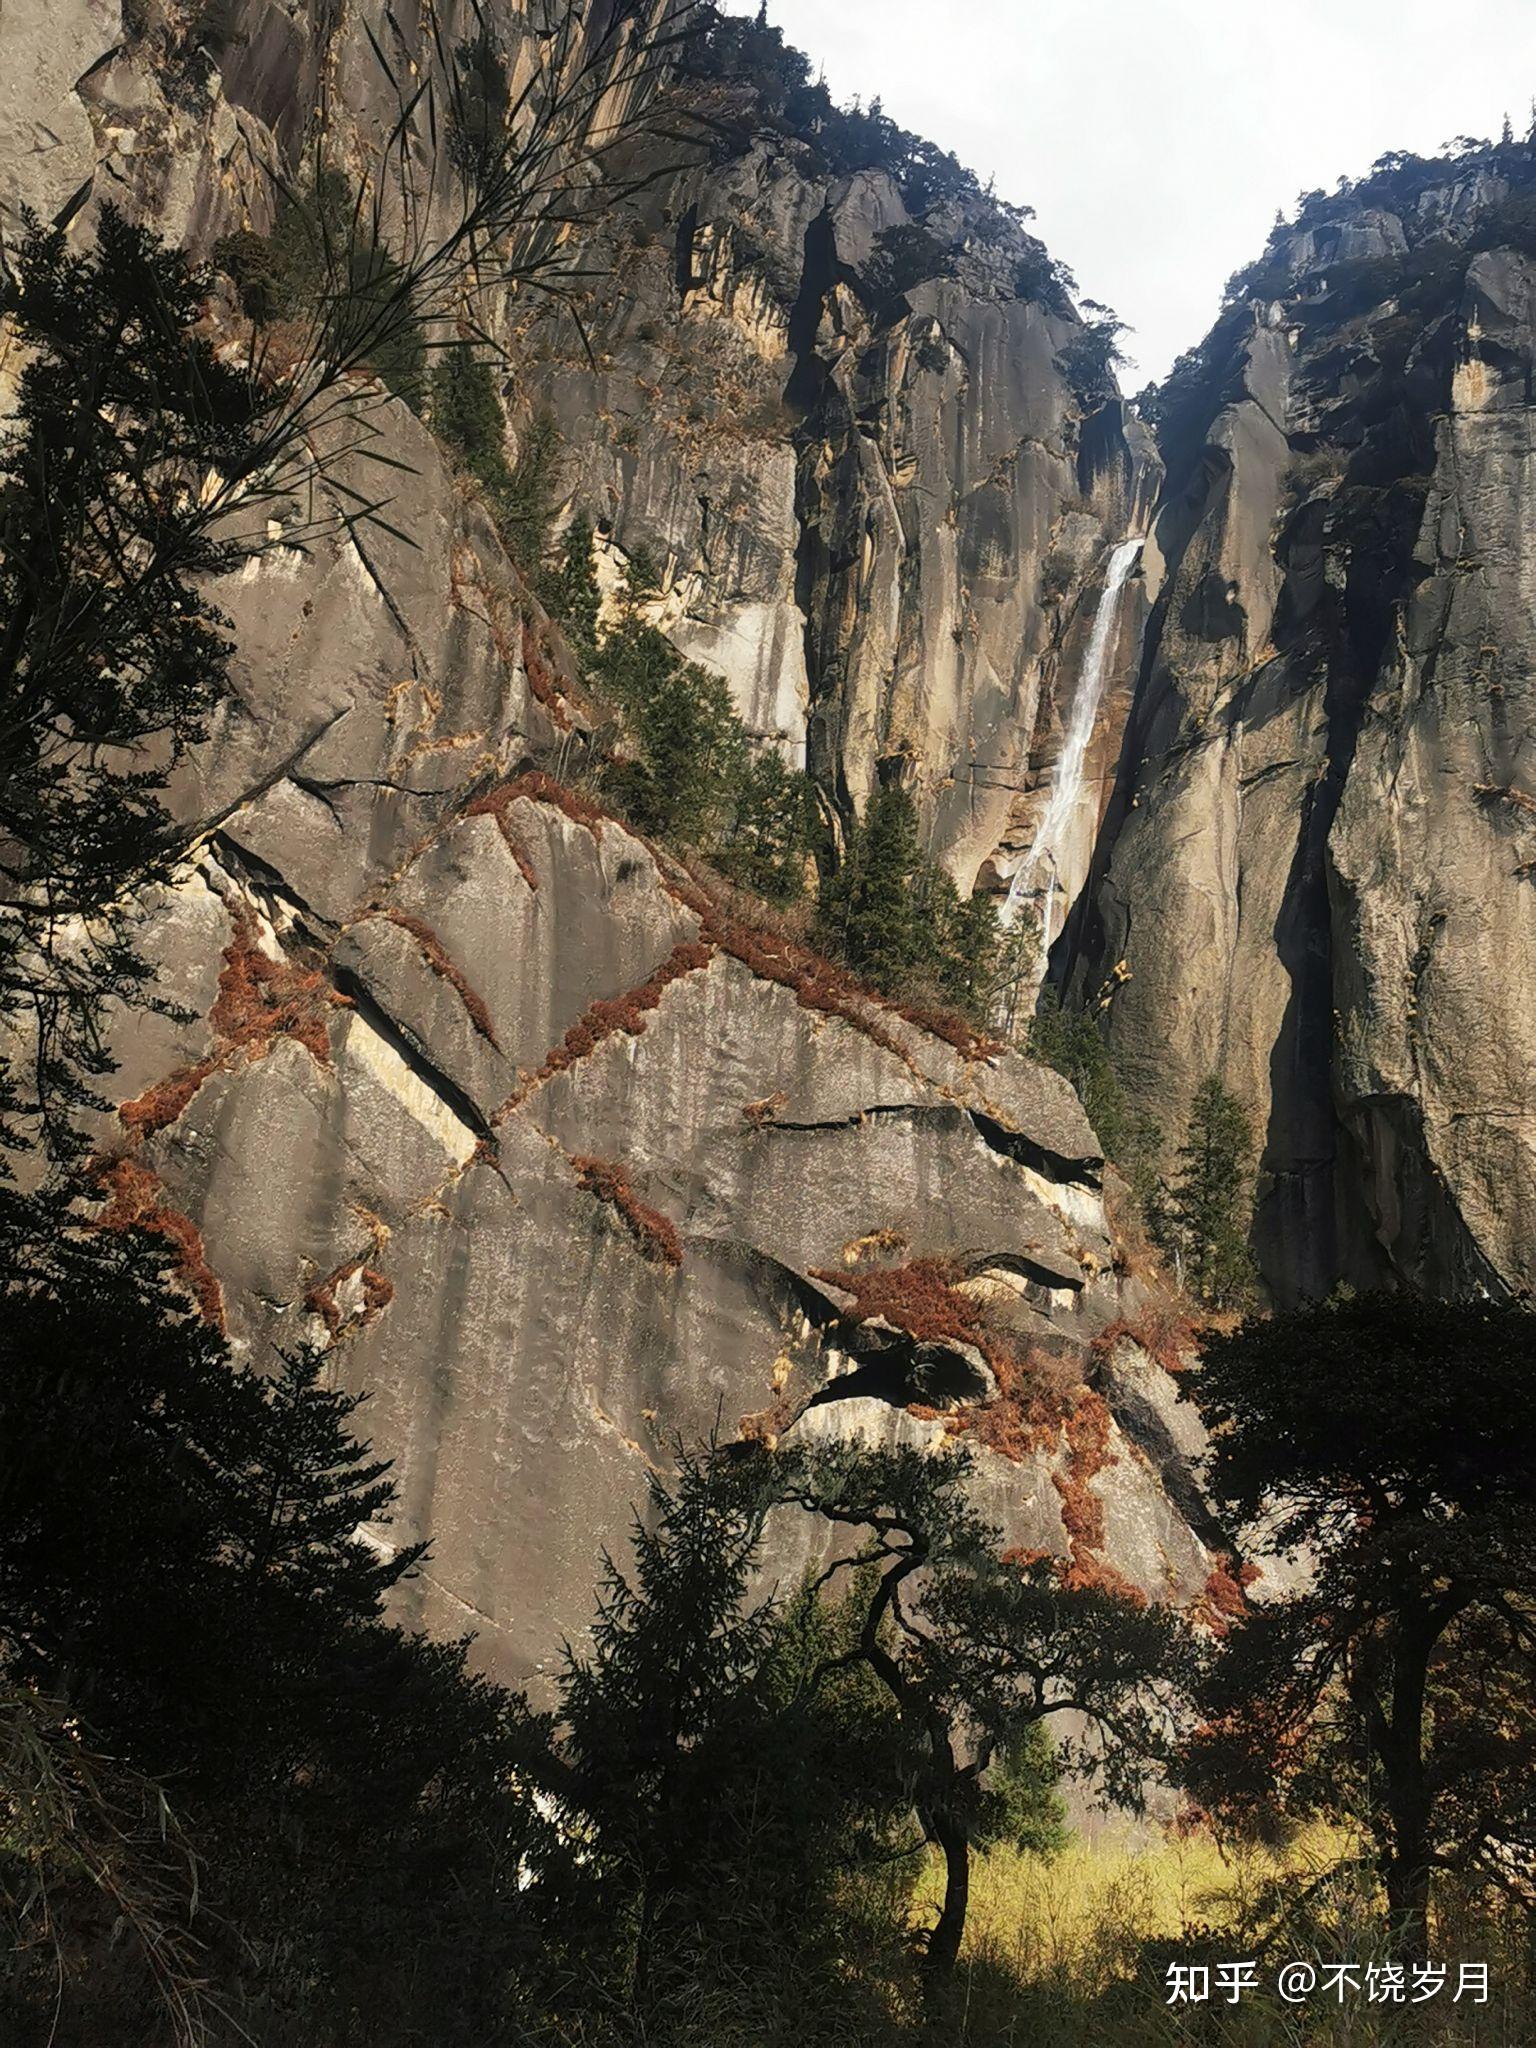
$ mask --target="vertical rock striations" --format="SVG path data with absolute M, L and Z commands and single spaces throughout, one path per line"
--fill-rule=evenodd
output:
M 1156 600 L 1114 794 L 1087 891 L 1055 960 L 1055 972 L 1084 996 L 1115 976 L 1110 1042 L 1135 1093 L 1176 1133 L 1200 1079 L 1214 1070 L 1253 1112 L 1264 1143 L 1256 1244 L 1267 1279 L 1283 1299 L 1324 1291 L 1337 1280 L 1408 1283 L 1439 1292 L 1523 1290 L 1536 1278 L 1536 921 L 1530 600 L 1536 563 L 1530 475 L 1536 160 L 1528 143 L 1446 160 L 1394 159 L 1334 199 L 1315 195 L 1248 273 L 1209 339 L 1177 368 L 1156 407 L 1168 475 L 1147 554 Z

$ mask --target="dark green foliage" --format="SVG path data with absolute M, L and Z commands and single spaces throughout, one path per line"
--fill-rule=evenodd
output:
M 813 79 L 808 58 L 784 42 L 782 32 L 763 19 L 724 14 L 711 5 L 696 9 L 682 54 L 684 73 L 716 85 L 727 84 L 752 98 L 751 121 L 754 130 L 775 126 L 802 142 L 827 169 L 840 174 L 871 167 L 886 170 L 900 183 L 908 209 L 918 214 L 946 199 L 983 197 L 980 182 L 952 154 L 907 131 L 886 116 L 877 100 L 866 110 L 856 104 L 839 109 L 822 82 Z M 1027 211 L 992 202 L 1000 214 L 1015 219 L 1027 217 Z
M 862 1606 L 855 1655 L 887 1691 L 912 1741 L 912 1795 L 925 1832 L 945 1858 L 945 1903 L 925 1949 L 927 1965 L 940 1978 L 955 1969 L 968 1908 L 970 1847 L 996 1825 L 999 1803 L 984 1782 L 994 1757 L 1025 1741 L 1026 1731 L 1067 1708 L 1113 1726 L 1115 1741 L 1101 1750 L 1066 1744 L 1062 1754 L 1074 1769 L 1097 1771 L 1113 1798 L 1138 1803 L 1145 1765 L 1162 1747 L 1161 1719 L 1187 1675 L 1188 1650 L 1181 1626 L 1170 1614 L 1102 1591 L 1067 1590 L 1045 1560 L 1022 1568 L 999 1560 L 1000 1536 L 977 1513 L 966 1494 L 967 1458 L 841 1445 L 806 1454 L 778 1452 L 778 1486 L 784 1498 L 855 1539 L 851 1565 Z
M 717 866 L 730 880 L 775 904 L 787 904 L 805 892 L 808 859 L 819 833 L 819 814 L 812 782 L 802 771 L 789 768 L 776 750 L 764 747 L 749 755 L 736 778 L 730 818 L 712 855 Z
M 884 306 L 926 281 L 951 274 L 954 261 L 945 246 L 922 226 L 910 222 L 883 229 L 876 238 L 875 247 L 862 279 L 876 306 Z
M 369 366 L 394 394 L 420 412 L 426 398 L 426 343 L 409 276 L 377 238 L 372 217 L 339 170 L 321 165 L 307 190 L 286 186 L 279 190 L 273 232 L 266 239 L 244 231 L 223 238 L 214 248 L 214 261 L 235 280 L 245 312 L 260 326 L 284 319 L 303 323 L 313 331 L 315 351 Z
M 174 852 L 161 799 L 168 776 L 226 691 L 229 654 L 222 615 L 199 593 L 206 580 L 235 564 L 237 549 L 212 531 L 197 502 L 209 476 L 238 481 L 255 461 L 260 403 L 247 378 L 223 365 L 197 330 L 209 279 L 107 206 L 92 251 L 71 252 L 62 233 L 31 223 L 17 250 L 5 309 L 31 354 L 21 377 L 17 410 L 0 440 L 0 1015 L 37 1040 L 26 1087 L 12 1071 L 0 1091 L 0 1143 L 41 1140 L 58 1156 L 72 1151 L 72 1115 L 95 1098 L 92 1082 L 108 1069 L 98 1032 L 106 999 L 147 1002 L 148 973 L 128 945 L 118 899 L 132 882 L 163 870 Z M 86 935 L 71 926 L 76 913 L 97 914 Z
M 492 174 L 504 148 L 510 105 L 510 91 L 506 65 L 488 25 L 482 20 L 477 34 L 460 43 L 455 54 L 455 72 L 449 83 L 448 158 L 467 181 L 478 182 Z
M 620 1993 L 642 2013 L 664 2007 L 676 1975 L 709 1966 L 734 1972 L 762 1969 L 766 1956 L 830 1960 L 846 1942 L 858 1873 L 889 1869 L 893 1844 L 919 1845 L 899 1767 L 904 1745 L 888 1698 L 855 1674 L 831 1669 L 847 1640 L 848 1618 L 806 1591 L 785 1606 L 751 1599 L 773 1474 L 757 1463 L 682 1456 L 674 1481 L 650 1483 L 650 1514 L 633 1529 L 634 1564 L 627 1572 L 608 1562 L 589 1654 L 570 1661 L 562 1685 L 559 1721 L 560 1795 L 591 1845 L 584 1876 L 588 1927 L 612 1956 L 629 1960 Z
M 1077 282 L 1068 267 L 1052 258 L 1044 243 L 1030 236 L 1024 254 L 1016 263 L 1013 275 L 1013 291 L 1018 298 L 1042 304 L 1047 311 L 1062 317 L 1070 315 Z
M 888 994 L 906 997 L 937 995 L 983 1021 L 997 989 L 1000 943 L 995 909 L 987 897 L 961 898 L 951 878 L 922 852 L 915 801 L 902 786 L 890 782 L 875 791 L 862 818 L 850 831 L 843 861 L 823 887 L 818 923 L 822 940 L 861 975 Z
M 459 342 L 441 352 L 433 366 L 430 383 L 430 423 L 437 438 L 469 473 L 488 488 L 504 488 L 511 476 L 504 449 L 505 424 L 492 370 L 469 343 Z
M 1253 1210 L 1252 1131 L 1246 1112 L 1213 1074 L 1200 1084 L 1193 1101 L 1187 1136 L 1177 1153 L 1177 1170 L 1154 1228 L 1162 1244 L 1178 1261 L 1183 1284 L 1204 1305 L 1221 1309 L 1242 1308 L 1252 1297 L 1255 1273 L 1248 1240 Z
M 1089 318 L 1058 350 L 1055 360 L 1079 404 L 1088 410 L 1116 396 L 1115 370 L 1125 359 L 1118 337 L 1126 331 L 1125 324 L 1091 301 L 1083 303 Z
M 493 491 L 493 505 L 499 530 L 510 555 L 523 571 L 531 574 L 539 566 L 548 538 L 552 519 L 561 441 L 553 415 L 548 410 L 535 413 L 505 485 Z
M 1207 1489 L 1234 1524 L 1262 1530 L 1260 1557 L 1307 1558 L 1303 1587 L 1267 1598 L 1231 1637 L 1203 1692 L 1207 1724 L 1190 1748 L 1189 1773 L 1200 1797 L 1251 1812 L 1269 1804 L 1363 1821 L 1376 1841 L 1399 1943 L 1410 1953 L 1423 1953 L 1431 1868 L 1485 1881 L 1496 1876 L 1503 1845 L 1530 1837 L 1536 1802 L 1536 1318 L 1523 1306 L 1385 1296 L 1354 1297 L 1246 1323 L 1229 1337 L 1210 1337 L 1187 1387 L 1213 1437 Z
M 614 762 L 607 774 L 607 785 L 639 829 L 707 850 L 715 846 L 729 819 L 735 793 L 747 766 L 745 735 L 722 676 L 685 661 L 657 629 L 633 617 L 606 639 L 593 670 L 600 686 L 621 711 L 635 750 L 633 757 Z
M 597 653 L 597 623 L 600 604 L 593 549 L 594 533 L 590 521 L 580 516 L 572 519 L 563 536 L 559 565 L 544 572 L 538 585 L 547 609 L 560 623 L 571 649 L 581 663 L 592 664 Z
M 853 969 L 885 989 L 896 988 L 915 972 L 926 942 L 917 915 L 914 884 L 923 862 L 916 807 L 909 792 L 896 783 L 882 784 L 871 796 L 864 815 L 851 830 L 843 861 L 824 887 L 820 909 L 820 927 Z
M 1058 990 L 1048 985 L 1041 987 L 1025 1045 L 1029 1055 L 1064 1075 L 1072 1084 L 1108 1158 L 1118 1166 L 1130 1182 L 1144 1212 L 1151 1207 L 1160 1134 L 1153 1120 L 1131 1108 L 1094 1015 L 1084 1010 L 1063 1008 Z
M 430 419 L 434 432 L 457 461 L 480 484 L 506 551 L 527 576 L 537 575 L 548 539 L 562 442 L 552 413 L 542 409 L 533 417 L 514 465 L 508 462 L 505 449 L 505 423 L 493 371 L 470 343 L 458 342 L 441 353 L 430 378 Z
M 222 1340 L 160 1283 L 154 1246 L 116 1233 L 64 1241 L 9 1282 L 0 1345 L 0 1655 L 7 1677 L 56 1696 L 123 1767 L 166 1781 L 203 1862 L 201 1931 L 216 1984 L 262 2041 L 348 2041 L 346 2013 L 377 2004 L 406 2041 L 413 2025 L 437 2035 L 435 2000 L 451 1994 L 460 2021 L 506 2019 L 507 1969 L 528 1929 L 516 1908 L 518 1863 L 544 1833 L 510 1774 L 537 1767 L 544 1736 L 516 1699 L 466 1675 L 462 1646 L 426 1643 L 379 1620 L 380 1599 L 414 1570 L 422 1551 L 365 1545 L 354 1535 L 361 1523 L 384 1538 L 392 1494 L 385 1467 L 350 1433 L 359 1400 L 324 1388 L 313 1355 L 278 1360 L 272 1381 L 235 1369 Z M 81 1982 L 84 2012 L 118 1981 L 109 1968 Z M 420 1887 L 453 1877 L 429 1923 L 420 1916 Z
M 804 891 L 808 857 L 819 825 L 813 789 L 805 776 L 788 768 L 775 750 L 751 742 L 722 676 L 684 660 L 668 639 L 641 616 L 640 603 L 659 587 L 660 571 L 649 549 L 637 546 L 629 557 L 621 616 L 599 644 L 596 630 L 599 605 L 590 524 L 578 518 L 567 531 L 560 566 L 539 578 L 539 591 L 595 686 L 623 719 L 623 742 L 605 768 L 605 789 L 638 829 L 707 854 L 728 878 L 776 903 L 788 903 Z
M 1031 1724 L 1005 1746 L 987 1776 L 986 1788 L 996 1803 L 979 1839 L 987 1843 L 1005 1844 L 1027 1853 L 1049 1858 L 1059 1855 L 1072 1839 L 1066 1820 L 1066 1808 L 1058 1789 L 1061 1773 L 1053 1742 L 1044 1723 Z

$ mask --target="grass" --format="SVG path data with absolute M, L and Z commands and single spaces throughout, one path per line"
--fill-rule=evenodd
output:
M 1364 1989 L 1286 2006 L 1272 1989 L 1283 1960 L 1350 1961 L 1361 1967 L 1384 1960 L 1379 1900 L 1352 1877 L 1329 1886 L 1328 1873 L 1354 1853 L 1349 1841 L 1319 1828 L 1279 1855 L 1257 1848 L 1227 1855 L 1206 1833 L 1144 1841 L 1124 1831 L 1074 1843 L 1054 1861 L 997 1847 L 976 1860 L 966 1945 L 952 2009 L 928 2029 L 933 2039 L 980 2048 L 1181 2048 L 1188 2043 L 1234 2048 L 1407 2048 L 1435 2040 L 1508 2048 L 1536 2040 L 1536 2002 L 1530 1980 L 1529 1927 L 1443 1899 L 1435 1951 L 1450 1967 L 1448 1987 L 1433 2001 L 1399 2006 L 1367 2002 Z M 1257 1958 L 1259 1986 L 1234 2007 L 1221 1994 L 1205 2005 L 1169 2007 L 1165 1971 L 1169 1961 L 1208 1962 Z M 1490 1964 L 1488 2004 L 1452 2003 L 1458 1961 Z M 919 1914 L 937 1906 L 942 1877 L 934 1867 L 918 1889 Z M 1277 1908 L 1291 1913 L 1290 1927 L 1265 1951 L 1260 1931 L 1273 1926 Z

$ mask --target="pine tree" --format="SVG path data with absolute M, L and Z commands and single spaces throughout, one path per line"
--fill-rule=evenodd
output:
M 1167 1245 L 1181 1261 L 1184 1281 L 1196 1298 L 1212 1308 L 1238 1308 L 1251 1298 L 1255 1277 L 1248 1237 L 1254 1203 L 1249 1171 L 1253 1148 L 1251 1125 L 1242 1106 L 1213 1075 L 1201 1083 L 1194 1098 L 1187 1138 L 1177 1153 L 1179 1171 L 1168 1193 L 1163 1231 Z
M 503 486 L 511 479 L 503 445 L 505 426 L 491 368 L 466 341 L 442 351 L 432 369 L 430 384 L 430 423 L 437 438 L 481 484 L 490 487 Z
M 239 1475 L 231 1519 L 237 1532 L 234 1554 L 247 1580 L 264 1580 L 303 1600 L 318 1600 L 358 1621 L 376 1617 L 389 1590 L 412 1572 L 427 1552 L 424 1542 L 385 1553 L 357 1539 L 359 1528 L 387 1523 L 394 1494 L 389 1462 L 371 1458 L 371 1446 L 350 1434 L 352 1421 L 369 1397 L 323 1386 L 326 1354 L 308 1346 L 292 1354 L 279 1353 L 276 1373 L 262 1385 L 265 1401 L 259 1462 Z
M 590 664 L 596 655 L 600 600 L 593 554 L 593 530 L 589 520 L 579 516 L 571 521 L 564 534 L 559 567 L 547 573 L 540 586 L 544 601 L 561 626 L 570 645 L 580 661 Z
M 789 768 L 775 748 L 761 747 L 749 756 L 732 792 L 732 817 L 715 857 L 720 869 L 732 880 L 775 903 L 786 903 L 801 895 L 805 886 L 807 861 L 816 835 L 818 816 L 813 785 L 804 773 Z
M 823 893 L 822 926 L 848 965 L 883 989 L 894 990 L 917 964 L 923 947 L 914 888 L 922 861 L 916 807 L 909 792 L 893 783 L 881 785 L 870 799 L 864 817 L 850 832 L 845 858 Z
M 28 224 L 3 306 L 28 352 L 14 416 L 0 440 L 0 1015 L 29 1042 L 26 1085 L 9 1065 L 0 1086 L 0 1145 L 41 1141 L 61 1159 L 80 1149 L 72 1124 L 107 1067 L 100 1026 L 109 999 L 150 1006 L 149 972 L 133 953 L 120 900 L 128 887 L 166 871 L 176 851 L 161 798 L 169 777 L 228 687 L 226 621 L 200 592 L 239 558 L 236 544 L 211 529 L 204 507 L 209 478 L 239 481 L 256 459 L 260 400 L 246 376 L 224 365 L 199 329 L 209 278 L 106 206 L 93 250 L 72 252 L 62 231 Z

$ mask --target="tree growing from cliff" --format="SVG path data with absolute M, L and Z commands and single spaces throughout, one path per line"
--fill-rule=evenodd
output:
M 850 831 L 842 861 L 823 889 L 820 908 L 821 929 L 850 966 L 882 988 L 893 989 L 916 969 L 924 943 L 916 912 L 915 885 L 923 861 L 916 806 L 908 790 L 893 782 L 880 785 L 870 797 L 863 816 Z
M 925 1962 L 934 1980 L 947 1978 L 958 1962 L 968 1911 L 972 1846 L 995 1833 L 1006 1810 L 1006 1794 L 986 1781 L 993 1760 L 1017 1753 L 1031 1730 L 1063 1711 L 1082 1715 L 1105 1739 L 1099 1745 L 1066 1744 L 1062 1758 L 1075 1770 L 1097 1773 L 1112 1796 L 1132 1806 L 1140 1801 L 1145 1770 L 1163 1748 L 1166 1718 L 1191 1669 L 1183 1626 L 1168 1612 L 1107 1591 L 1064 1588 L 1048 1559 L 1021 1566 L 1001 1561 L 1001 1537 L 977 1512 L 966 1493 L 967 1458 L 841 1446 L 808 1455 L 780 1453 L 783 1498 L 856 1539 L 856 1549 L 828 1568 L 828 1580 L 850 1571 L 860 1592 L 857 1635 L 834 1668 L 866 1667 L 889 1693 L 914 1749 L 912 1796 L 923 1830 L 945 1860 L 944 1902 L 925 1945 Z
M 1064 1007 L 1057 989 L 1047 985 L 1040 989 L 1025 1045 L 1030 1056 L 1053 1068 L 1070 1081 L 1108 1158 L 1125 1174 L 1144 1214 L 1155 1211 L 1155 1161 L 1160 1135 L 1153 1120 L 1131 1107 L 1094 1014 L 1086 1010 Z
M 1404 1295 L 1362 1296 L 1248 1322 L 1229 1336 L 1209 1338 L 1187 1390 L 1213 1437 L 1206 1488 L 1234 1522 L 1263 1530 L 1256 1555 L 1302 1567 L 1305 1585 L 1259 1603 L 1231 1634 L 1202 1691 L 1207 1723 L 1188 1750 L 1185 1769 L 1198 1797 L 1215 1808 L 1250 1815 L 1274 1803 L 1295 1814 L 1360 1819 L 1374 1839 L 1396 1944 L 1409 1957 L 1427 1954 L 1432 1883 L 1438 1874 L 1521 1891 L 1536 1811 L 1536 1317 L 1524 1306 L 1430 1301 Z
M 1250 1173 L 1253 1145 L 1250 1122 L 1241 1105 L 1212 1074 L 1201 1083 L 1194 1098 L 1186 1139 L 1177 1152 L 1177 1173 L 1154 1221 L 1161 1243 L 1178 1259 L 1182 1280 L 1199 1302 L 1216 1309 L 1241 1308 L 1252 1296 L 1255 1272 L 1247 1240 L 1254 1206 Z
M 986 1021 L 996 995 L 1003 946 L 992 901 L 976 894 L 962 899 L 951 877 L 922 851 L 916 803 L 908 790 L 896 783 L 885 783 L 873 793 L 862 816 L 850 830 L 841 863 L 823 885 L 818 922 L 822 942 L 882 991 L 893 996 L 933 996 L 961 1007 L 979 1022 Z

